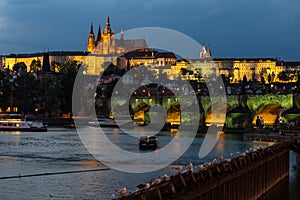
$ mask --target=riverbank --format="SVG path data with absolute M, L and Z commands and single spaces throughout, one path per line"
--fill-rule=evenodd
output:
M 43 119 L 44 122 L 49 126 L 53 126 L 68 127 L 74 127 L 74 120 L 70 118 L 53 118 L 51 119 Z

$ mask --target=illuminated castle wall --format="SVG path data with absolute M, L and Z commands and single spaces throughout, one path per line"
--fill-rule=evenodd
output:
M 220 74 L 224 74 L 225 76 L 230 78 L 230 83 L 238 83 L 242 81 L 245 76 L 247 80 L 262 82 L 262 78 L 267 84 L 269 79 L 269 75 L 271 75 L 271 82 L 285 82 L 278 79 L 278 74 L 284 71 L 300 71 L 300 62 L 286 62 L 272 58 L 212 58 L 212 53 L 209 44 L 206 48 L 204 43 L 199 50 L 199 57 L 195 59 L 190 59 L 189 62 L 185 60 L 177 60 L 173 52 L 160 52 L 148 49 L 148 47 L 145 39 L 125 39 L 123 27 L 120 30 L 120 37 L 116 39 L 114 30 L 111 28 L 110 19 L 108 16 L 103 32 L 99 24 L 97 36 L 95 36 L 93 24 L 91 25 L 87 43 L 87 51 L 69 52 L 48 52 L 50 64 L 54 62 L 63 63 L 69 59 L 80 62 L 84 62 L 87 66 L 87 73 L 97 75 L 103 71 L 103 63 L 110 62 L 122 68 L 134 67 L 139 65 L 156 66 L 162 73 L 166 73 L 171 80 L 178 78 L 180 73 L 182 68 L 195 72 L 191 74 L 180 75 L 182 79 L 193 80 L 197 80 L 194 74 L 201 74 L 204 78 L 213 75 L 218 70 Z M 25 62 L 28 71 L 33 60 L 39 60 L 43 64 L 44 53 L 34 53 L 32 54 L 12 54 L 1 58 L 1 65 L 11 70 L 16 63 Z M 52 67 L 51 71 L 56 71 Z
M 32 54 L 12 54 L 5 57 L 3 64 L 4 67 L 8 69 L 13 70 L 13 66 L 18 63 L 23 62 L 26 64 L 28 73 L 30 70 L 30 66 L 33 60 L 40 60 L 41 63 L 43 63 L 45 53 L 34 53 Z M 62 52 L 47 52 L 48 55 L 49 53 L 49 61 L 50 65 L 55 62 L 62 63 L 66 62 L 68 59 L 71 60 L 75 60 L 79 62 L 83 62 L 83 61 L 88 54 L 87 52 L 66 52 L 60 51 Z M 53 72 L 56 69 L 52 69 Z

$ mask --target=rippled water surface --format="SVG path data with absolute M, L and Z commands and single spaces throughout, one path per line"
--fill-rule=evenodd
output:
M 101 169 L 108 168 L 94 158 L 85 148 L 78 136 L 75 129 L 59 128 L 50 127 L 48 132 L 0 132 L 0 177 L 36 174 L 46 174 L 42 176 L 5 179 L 0 179 L 0 199 L 99 199 L 101 200 L 110 199 L 110 195 L 117 189 L 126 186 L 129 192 L 137 189 L 136 185 L 165 174 L 172 174 L 177 173 L 172 169 L 172 165 L 157 171 L 140 174 L 131 174 L 117 171 L 113 169 L 100 171 L 71 173 L 64 174 L 50 175 L 44 173 L 68 172 L 84 170 Z M 271 144 L 245 141 L 238 135 L 234 135 L 226 134 L 221 136 L 217 144 L 209 155 L 201 160 L 197 157 L 203 138 L 196 138 L 190 148 L 173 165 L 186 165 L 191 161 L 195 165 L 210 161 L 219 156 L 229 157 L 230 153 L 243 152 L 247 149 L 256 147 L 260 145 L 266 146 Z M 110 129 L 106 128 L 105 132 L 112 142 L 117 145 L 126 150 L 134 152 L 140 152 L 138 148 L 138 141 L 131 138 L 117 129 Z M 296 199 L 299 193 L 297 188 L 300 188 L 299 179 L 299 173 L 291 169 L 290 182 L 290 199 Z M 159 136 L 159 146 L 163 146 L 172 140 L 173 135 L 163 131 Z M 295 156 L 292 152 L 291 161 L 291 168 L 295 165 Z

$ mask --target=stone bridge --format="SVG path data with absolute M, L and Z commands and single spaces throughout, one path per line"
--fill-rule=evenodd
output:
M 300 99 L 298 96 L 291 94 L 266 94 L 264 95 L 227 95 L 226 100 L 221 97 L 213 97 L 215 98 L 213 102 L 219 102 L 214 105 L 214 109 L 218 109 L 218 107 L 226 106 L 226 126 L 234 128 L 244 128 L 252 123 L 255 124 L 256 116 L 263 116 L 266 125 L 274 124 L 277 117 L 285 110 L 291 109 L 293 106 L 299 107 Z M 147 123 L 149 120 L 148 110 L 154 105 L 159 104 L 164 108 L 167 113 L 166 123 L 179 125 L 182 120 L 186 120 L 180 116 L 180 104 L 177 97 L 173 95 L 148 96 L 132 96 L 129 105 L 129 109 L 134 119 L 143 123 Z M 211 106 L 212 99 L 206 95 L 197 96 L 200 109 L 200 124 L 208 125 L 212 123 L 218 123 L 218 121 L 211 121 L 211 112 L 212 104 Z M 117 112 L 118 108 L 125 105 L 125 101 L 119 100 L 112 103 L 112 111 Z M 191 106 L 194 102 L 190 102 Z

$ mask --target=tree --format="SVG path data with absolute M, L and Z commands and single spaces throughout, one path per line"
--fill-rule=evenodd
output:
M 294 79 L 294 75 L 296 74 L 290 72 L 284 71 L 283 71 L 279 73 L 278 76 L 279 80 L 284 81 L 290 81 Z
M 17 107 L 18 107 L 20 112 L 25 113 L 23 114 L 33 113 L 35 108 L 35 101 L 37 94 L 35 78 L 34 76 L 28 73 L 23 74 L 23 75 L 18 77 L 15 82 L 14 88 L 12 91 L 16 101 Z
M 265 84 L 265 79 L 263 75 L 261 78 L 261 83 L 264 84 Z
M 198 81 L 199 82 L 201 82 L 203 80 L 202 69 L 200 68 L 201 69 L 196 69 L 196 73 L 195 71 L 194 76 Z
M 27 72 L 27 67 L 25 63 L 23 62 L 19 62 L 15 64 L 14 63 L 13 70 L 14 72 L 19 73 L 25 74 L 23 73 Z
M 271 82 L 274 82 L 275 80 L 276 74 L 275 76 L 274 70 L 271 75 Z
M 39 59 L 37 60 L 34 59 L 34 61 L 33 59 L 30 65 L 30 72 L 36 72 L 41 71 L 41 61 Z
M 61 81 L 62 91 L 62 97 L 61 108 L 62 112 L 66 114 L 70 114 L 70 117 L 71 119 L 73 115 L 72 110 L 72 96 L 74 83 L 79 69 L 80 68 L 80 64 L 73 60 L 68 60 L 67 62 L 63 64 L 63 69 L 66 70 L 63 76 Z
M 248 81 L 247 82 L 247 78 L 245 74 L 243 77 L 242 84 L 245 86 Z
M 298 71 L 296 75 L 296 77 L 297 81 L 296 81 L 298 84 L 299 86 L 300 82 L 300 72 Z M 299 90 L 299 87 L 298 88 Z
M 78 71 L 80 67 L 80 64 L 76 61 L 72 59 L 67 59 L 67 61 L 65 63 L 61 64 L 57 62 L 53 62 L 52 65 L 54 68 L 55 66 L 55 71 L 60 72 L 58 73 L 62 73 L 64 74 L 73 69 L 76 71 Z
M 195 73 L 193 72 L 195 71 L 184 68 L 181 68 L 180 71 L 181 74 L 184 75 L 192 75 Z
M 272 80 L 271 74 L 269 72 L 268 77 L 268 83 L 270 84 Z
M 44 117 L 45 116 L 45 112 L 47 112 L 50 119 L 53 111 L 57 111 L 61 94 L 60 87 L 60 83 L 57 77 L 49 75 L 41 78 L 38 83 L 38 91 L 37 100 L 36 104 L 43 113 Z
M 106 63 L 103 63 L 102 67 L 105 69 L 103 73 L 103 75 L 107 76 L 112 75 L 117 73 L 117 66 L 116 66 L 112 63 L 104 62 Z
M 260 78 L 262 83 L 265 84 L 265 76 L 267 73 L 267 72 L 266 68 L 262 68 L 260 72 Z
M 181 68 L 180 71 L 181 76 L 182 75 L 186 75 L 188 71 L 186 68 Z
M 8 75 L 5 71 L 0 70 L 0 107 L 3 109 L 5 109 L 10 106 L 10 97 L 11 87 L 11 83 L 9 82 Z
M 55 72 L 58 73 L 62 73 L 63 69 L 63 65 L 61 63 L 54 61 L 52 62 L 51 63 L 50 69 Z

